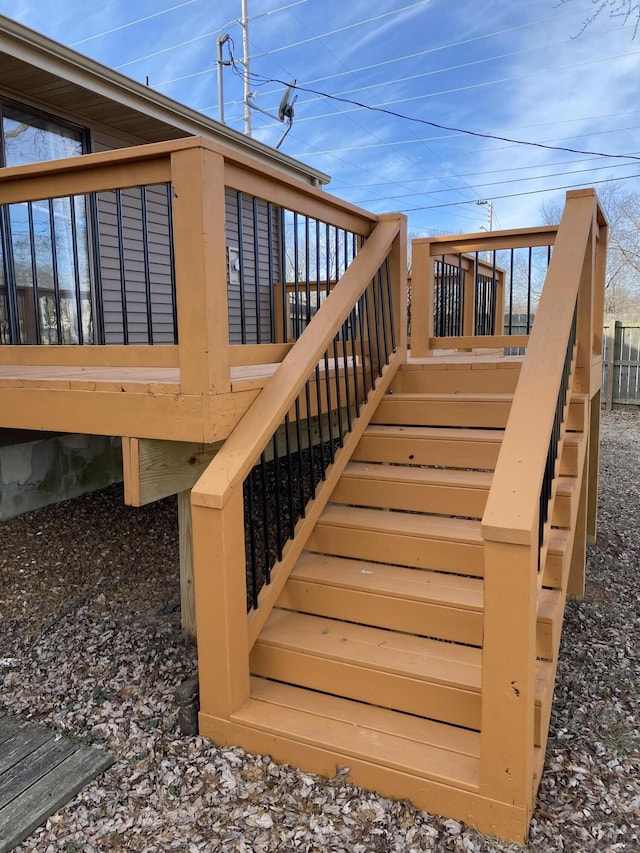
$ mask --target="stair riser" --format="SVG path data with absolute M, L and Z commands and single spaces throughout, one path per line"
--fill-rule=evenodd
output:
M 332 502 L 363 506 L 447 515 L 454 515 L 477 518 L 481 518 L 484 511 L 488 492 L 483 489 L 471 489 L 398 482 L 343 476 L 332 494 Z
M 392 392 L 401 393 L 514 393 L 519 375 L 519 369 L 467 369 L 404 369 L 400 368 L 391 385 Z
M 344 662 L 312 656 L 294 650 L 270 647 L 258 641 L 251 652 L 250 669 L 253 674 L 296 685 L 421 716 L 428 710 L 429 719 L 478 730 L 480 725 L 481 702 L 479 692 L 461 689 L 399 674 L 385 672 Z
M 416 399 L 405 400 L 389 395 L 381 401 L 371 422 L 373 424 L 407 425 L 443 427 L 449 426 L 479 428 L 504 428 L 507 422 L 511 401 L 464 401 L 431 399 L 427 402 Z
M 405 599 L 295 580 L 290 578 L 278 602 L 278 606 L 316 615 L 429 637 L 478 646 L 482 645 L 482 612 L 425 602 Z
M 437 639 L 477 646 L 482 646 L 483 628 L 483 614 L 481 610 L 467 610 L 450 606 L 398 598 L 302 581 L 290 578 L 278 601 L 278 606 L 304 613 L 394 630 Z M 553 659 L 558 627 L 558 622 L 538 619 L 536 656 L 548 660 Z
M 472 428 L 493 428 L 504 429 L 507 423 L 511 402 L 502 400 L 477 401 L 449 399 L 445 400 L 431 399 L 424 401 L 417 399 L 402 399 L 388 394 L 381 402 L 370 423 L 375 424 L 445 427 L 450 426 Z M 585 408 L 581 398 L 570 401 L 566 427 L 567 431 L 582 431 L 585 423 Z
M 482 519 L 488 495 L 488 489 L 396 482 L 343 475 L 332 495 L 332 502 L 352 505 L 445 515 L 454 515 L 464 517 Z M 569 495 L 557 494 L 554 504 L 552 524 L 558 527 L 569 527 L 572 500 Z
M 366 530 L 347 529 L 318 522 L 307 544 L 307 550 L 353 558 L 473 576 L 482 577 L 484 573 L 482 547 L 477 545 L 393 534 Z
M 439 465 L 447 467 L 487 470 L 494 470 L 500 447 L 500 442 L 468 442 L 452 440 L 404 438 L 399 428 L 397 436 L 369 436 L 365 434 L 360 441 L 352 458 L 356 461 L 387 462 L 400 464 L 431 465 Z

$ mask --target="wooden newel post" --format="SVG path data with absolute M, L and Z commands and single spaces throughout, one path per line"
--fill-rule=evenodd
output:
M 480 787 L 482 795 L 500 802 L 512 804 L 522 811 L 522 827 L 525 832 L 533 805 L 535 698 L 536 620 L 537 586 L 537 546 L 530 544 L 518 544 L 487 539 L 484 533 L 485 591 L 482 680 L 482 704 L 480 766 Z M 531 531 L 532 542 L 537 535 Z
M 407 217 L 402 214 L 394 214 L 387 216 L 381 216 L 380 219 L 398 219 L 399 232 L 394 241 L 389 254 L 389 261 L 393 307 L 393 315 L 392 320 L 395 332 L 396 349 L 400 352 L 406 352 L 407 346 L 407 313 L 408 309 L 407 272 Z
M 230 386 L 224 187 L 224 157 L 204 147 L 194 147 L 171 153 L 171 176 L 173 196 L 173 211 L 180 378 L 182 393 L 198 395 L 228 392 Z
M 201 731 L 206 734 L 207 730 L 206 718 L 228 719 L 249 697 L 249 655 L 247 625 L 247 598 L 245 557 L 243 490 L 241 485 L 233 489 L 222 509 L 198 505 L 200 498 L 195 489 L 192 495 L 192 511 L 194 551 L 194 577 L 195 587 L 201 726 Z
M 434 262 L 431 256 L 431 244 L 429 240 L 421 239 L 412 241 L 412 282 L 411 305 L 411 354 L 415 359 L 431 356 L 430 340 L 433 336 L 434 318 Z

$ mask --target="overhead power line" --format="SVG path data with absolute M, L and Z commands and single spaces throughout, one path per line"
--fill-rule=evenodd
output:
M 446 131 L 478 138 L 490 139 L 517 145 L 533 147 L 548 150 L 552 150 L 615 159 L 630 159 L 640 161 L 640 156 L 626 153 L 619 153 L 603 152 L 564 146 L 559 146 L 545 143 L 519 139 L 500 135 L 447 125 L 392 110 L 387 107 L 367 104 L 351 99 L 296 84 L 293 89 L 321 96 L 329 100 L 352 105 L 358 108 L 387 115 L 408 121 Z M 265 82 L 277 83 L 283 86 L 290 85 L 286 82 L 275 78 L 267 78 L 260 75 L 255 75 Z
M 615 55 L 553 68 L 547 68 L 521 75 L 517 75 L 448 89 L 425 93 L 405 98 L 398 98 L 391 101 L 384 102 L 378 107 L 424 100 L 431 98 L 484 88 L 505 83 L 572 69 L 611 61 L 617 59 L 640 55 L 640 51 L 636 52 Z M 356 110 L 350 109 L 329 113 L 310 116 L 298 120 L 298 123 L 306 121 L 313 121 L 323 118 L 334 118 L 338 116 L 348 114 Z M 359 107 L 366 106 L 344 97 L 344 103 L 350 103 Z M 339 100 L 343 95 L 338 94 L 330 96 L 333 100 Z M 301 105 L 313 101 L 301 101 Z M 307 89 L 308 92 L 317 93 L 312 89 Z
M 592 168 L 563 171 L 527 177 L 517 178 L 511 178 L 507 180 L 495 181 L 472 185 L 469 189 L 476 190 L 509 184 L 545 180 L 554 177 L 572 177 L 584 173 L 589 173 L 606 169 L 637 167 L 634 162 L 628 163 L 620 163 Z M 400 195 L 386 196 L 376 198 L 376 200 L 392 201 L 414 197 L 423 194 L 419 190 L 413 190 L 412 192 Z M 433 195 L 451 192 L 451 188 L 442 188 L 438 189 L 428 189 L 424 194 Z M 628 177 L 635 177 L 633 176 L 621 176 L 623 177 L 607 180 L 623 180 Z M 356 187 L 356 189 L 365 189 L 365 187 Z M 494 195 L 490 195 L 492 200 Z M 356 204 L 365 202 L 356 202 Z
M 324 38 L 333 35 L 394 15 L 398 15 L 403 12 L 428 4 L 432 0 L 420 0 L 407 6 L 384 13 L 325 32 L 300 41 L 279 47 L 272 50 L 250 56 L 249 59 L 252 60 L 268 56 Z
M 197 2 L 197 0 L 185 0 L 185 1 L 169 8 L 157 12 L 107 30 L 71 43 L 69 46 L 74 47 L 113 33 L 117 32 L 158 17 L 183 7 Z
M 490 197 L 492 201 L 525 196 L 536 194 L 554 192 L 585 187 L 582 183 L 543 189 L 526 191 Z M 417 211 L 451 207 L 465 204 L 474 203 L 467 201 L 458 201 L 454 202 L 408 208 L 403 209 L 399 212 L 407 213 Z M 640 178 L 640 173 L 635 175 L 590 182 L 590 186 L 610 183 L 621 180 L 627 180 L 635 178 Z M 636 158 L 640 160 L 640 157 Z

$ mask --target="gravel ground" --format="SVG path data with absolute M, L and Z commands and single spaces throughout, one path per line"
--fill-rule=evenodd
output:
M 121 490 L 116 487 L 0 524 L 0 709 L 23 715 L 88 742 L 103 741 L 116 757 L 116 763 L 21 845 L 17 851 L 188 851 L 343 851 L 351 853 L 374 851 L 640 851 L 640 751 L 638 677 L 640 526 L 640 412 L 622 410 L 603 416 L 599 544 L 590 551 L 587 599 L 568 606 L 546 767 L 526 848 L 490 840 L 455 821 L 441 819 L 355 788 L 339 777 L 327 781 L 234 749 L 218 749 L 200 737 L 179 736 L 172 690 L 195 670 L 195 649 L 180 634 L 176 506 L 172 500 L 137 510 L 123 507 Z

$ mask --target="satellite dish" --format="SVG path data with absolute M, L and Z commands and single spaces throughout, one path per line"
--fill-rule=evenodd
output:
M 278 119 L 281 123 L 286 124 L 286 128 L 274 148 L 278 149 L 291 129 L 294 117 L 294 105 L 297 99 L 297 95 L 292 95 L 296 85 L 296 79 L 294 79 L 287 88 L 281 100 L 278 110 Z M 254 100 L 256 93 L 249 93 L 245 102 L 250 108 L 259 111 L 274 120 L 274 115 L 256 104 Z
M 292 95 L 297 81 L 295 78 L 287 88 L 281 100 L 278 112 L 278 117 L 280 121 L 284 123 L 286 119 L 293 120 L 293 107 L 297 98 L 297 94 L 292 100 Z

